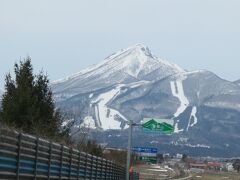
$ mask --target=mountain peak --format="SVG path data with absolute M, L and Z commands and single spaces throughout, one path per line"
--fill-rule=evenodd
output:
M 141 43 L 138 43 L 134 45 L 129 47 L 129 48 L 126 49 L 132 49 L 144 51 L 149 51 L 149 49 L 145 44 Z
M 83 84 L 85 88 L 90 89 L 90 88 L 95 89 L 97 84 L 99 84 L 99 89 L 101 83 L 101 88 L 111 85 L 115 84 L 124 83 L 129 83 L 142 80 L 153 81 L 159 79 L 178 73 L 185 72 L 182 68 L 165 60 L 159 58 L 151 54 L 151 52 L 147 46 L 141 43 L 139 43 L 124 49 L 120 50 L 104 59 L 103 61 L 88 68 L 84 69 L 77 73 L 66 78 L 53 82 L 56 87 L 60 87 L 64 86 L 68 89 L 80 89 Z M 111 84 L 108 83 L 111 82 Z
M 114 53 L 106 58 L 105 60 L 110 60 L 120 57 L 127 55 L 128 55 L 132 54 L 130 55 L 138 56 L 142 55 L 149 56 L 153 58 L 153 54 L 152 56 L 151 52 L 147 46 L 142 43 L 137 43 L 137 44 L 130 46 L 127 48 L 122 49 Z M 142 60 L 141 58 L 138 60 Z
M 137 43 L 139 44 L 134 44 L 136 45 L 132 46 L 132 49 L 136 51 L 137 52 L 141 52 L 145 54 L 147 56 L 153 57 L 153 56 L 149 48 L 147 48 L 149 47 L 141 43 Z
M 130 49 L 130 47 L 141 48 L 147 48 L 147 46 L 143 43 L 137 43 L 129 47 Z
M 184 70 L 177 65 L 169 62 L 165 60 L 159 58 L 153 55 L 150 50 L 147 46 L 141 43 L 138 43 L 134 45 L 116 52 L 105 59 L 105 62 L 110 65 L 111 64 L 115 64 L 114 68 L 115 67 L 117 67 L 123 70 L 123 72 L 128 74 L 135 78 L 139 78 L 139 75 L 144 76 L 160 68 L 164 75 L 164 73 L 174 74 L 176 73 L 185 72 Z

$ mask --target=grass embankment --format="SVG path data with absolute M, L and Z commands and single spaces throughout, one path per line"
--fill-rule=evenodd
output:
M 217 172 L 215 173 L 211 173 L 193 174 L 192 180 L 240 180 L 240 174 L 233 172 Z

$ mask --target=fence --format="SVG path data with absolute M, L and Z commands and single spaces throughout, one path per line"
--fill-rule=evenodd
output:
M 4 129 L 0 129 L 0 179 L 15 179 L 19 180 L 22 179 L 26 180 L 31 179 L 56 179 L 93 180 L 105 179 L 112 180 L 125 180 L 125 168 L 116 164 L 111 161 L 85 153 L 56 143 L 47 141 L 43 139 L 14 131 Z M 136 180 L 140 179 L 138 173 L 133 173 L 132 179 Z

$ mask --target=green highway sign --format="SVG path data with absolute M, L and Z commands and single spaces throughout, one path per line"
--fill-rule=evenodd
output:
M 142 126 L 144 130 L 153 132 L 157 132 L 165 134 L 173 134 L 174 132 L 174 128 L 173 124 L 174 124 L 173 120 L 167 119 L 162 119 L 148 118 L 144 118 L 142 122 Z
M 136 161 L 147 162 L 153 163 L 156 164 L 157 162 L 157 157 L 146 157 L 138 156 L 134 156 L 134 158 Z

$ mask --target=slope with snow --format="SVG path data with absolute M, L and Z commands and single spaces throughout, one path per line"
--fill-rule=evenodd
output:
M 237 82 L 230 82 L 219 77 L 215 74 L 207 70 L 185 71 L 177 66 L 154 56 L 146 46 L 139 44 L 124 49 L 108 57 L 102 62 L 73 75 L 52 84 L 52 88 L 56 102 L 58 107 L 74 114 L 75 122 L 74 127 L 80 127 L 85 126 L 94 130 L 90 131 L 96 133 L 96 138 L 102 143 L 107 143 L 111 146 L 117 147 L 121 146 L 126 147 L 125 131 L 119 131 L 121 129 L 127 128 L 125 122 L 131 119 L 138 124 L 144 117 L 163 118 L 174 118 L 175 136 L 149 136 L 141 131 L 136 131 L 134 142 L 139 143 L 144 143 L 144 146 L 151 146 L 154 144 L 165 150 L 170 151 L 173 149 L 170 145 L 172 141 L 176 142 L 182 138 L 189 139 L 184 143 L 180 143 L 174 147 L 178 148 L 179 152 L 183 152 L 187 148 L 187 153 L 193 152 L 197 153 L 202 152 L 203 156 L 206 151 L 197 151 L 196 148 L 211 147 L 204 149 L 216 155 L 219 152 L 225 155 L 230 153 L 238 156 L 239 148 L 240 135 L 239 131 L 240 127 L 239 119 L 240 115 L 240 87 Z M 158 143 L 160 139 L 167 144 Z M 118 131 L 104 131 L 109 129 L 113 129 Z M 221 144 L 228 144 L 226 147 Z
M 178 117 L 181 113 L 183 113 L 189 104 L 189 102 L 186 96 L 185 96 L 182 82 L 185 80 L 185 77 L 183 77 L 179 78 L 179 79 L 175 81 L 171 81 L 170 83 L 172 94 L 173 96 L 177 97 L 180 102 L 180 105 L 177 110 L 174 114 L 174 117 Z
M 69 96 L 73 96 L 79 93 L 83 93 L 92 91 L 107 87 L 113 85 L 123 83 L 121 84 L 126 84 L 143 80 L 151 80 L 160 79 L 176 73 L 185 72 L 183 69 L 176 65 L 170 63 L 155 56 L 151 54 L 150 50 L 145 46 L 141 44 L 137 44 L 135 45 L 117 52 L 110 56 L 100 63 L 93 66 L 89 68 L 83 70 L 73 75 L 63 79 L 56 81 L 52 83 L 52 88 L 56 96 L 60 99 L 69 98 Z
M 121 118 L 126 121 L 128 120 L 120 113 L 116 110 L 108 107 L 107 104 L 115 97 L 120 94 L 121 88 L 124 85 L 118 85 L 113 89 L 107 92 L 101 94 L 91 102 L 90 106 L 93 107 L 94 107 L 96 119 L 98 126 L 102 128 L 103 130 L 112 129 L 122 129 L 121 126 L 121 122 L 116 118 Z
M 178 125 L 179 121 L 178 119 L 174 126 L 174 133 L 179 133 L 184 131 L 184 129 L 179 129 Z
M 81 127 L 85 127 L 93 129 L 97 129 L 96 128 L 95 122 L 92 116 L 86 116 L 83 121 L 83 123 L 79 126 Z
M 198 120 L 196 115 L 197 111 L 197 107 L 195 106 L 193 106 L 192 109 L 189 120 L 188 125 L 186 130 L 188 131 L 190 127 L 192 127 L 197 124 L 197 122 Z M 191 123 L 192 118 L 193 118 L 193 122 Z

